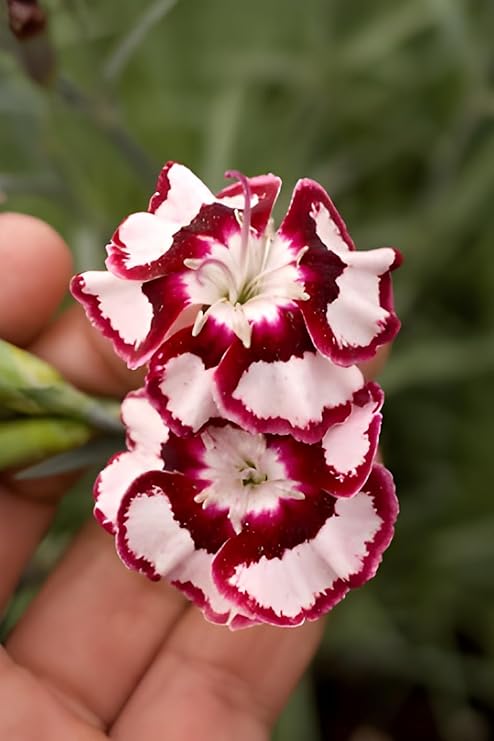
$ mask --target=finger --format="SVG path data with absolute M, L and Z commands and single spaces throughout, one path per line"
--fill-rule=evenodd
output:
M 34 339 L 51 316 L 64 294 L 71 272 L 71 260 L 69 251 L 61 238 L 47 225 L 31 217 L 7 213 L 0 215 L 0 259 L 2 263 L 2 282 L 0 288 L 0 336 L 18 345 L 24 345 Z M 4 607 L 23 567 L 47 528 L 53 514 L 53 506 L 20 500 L 4 482 L 0 487 L 0 561 L 2 565 L 2 578 L 0 582 L 0 611 Z
M 8 213 L 0 214 L 0 258 L 3 278 L 0 301 L 0 334 L 2 338 L 24 347 L 36 337 L 57 308 L 67 288 L 72 269 L 70 252 L 60 236 L 46 224 L 30 216 Z
M 0 582 L 0 614 L 3 610 L 16 586 L 25 563 L 29 560 L 47 528 L 54 514 L 54 508 L 51 504 L 38 503 L 21 499 L 13 494 L 7 487 L 0 485 L 0 561 L 2 565 L 2 576 Z
M 84 528 L 57 569 L 50 577 L 7 642 L 8 651 L 16 661 L 47 680 L 79 715 L 102 727 L 111 723 L 152 660 L 167 633 L 185 608 L 184 600 L 178 591 L 162 583 L 156 584 L 124 568 L 115 553 L 113 540 L 91 521 Z
M 388 344 L 380 347 L 375 356 L 369 360 L 359 364 L 359 366 L 366 380 L 370 380 L 375 378 L 379 375 L 387 361 L 392 345 Z
M 190 608 L 177 626 L 127 705 L 110 733 L 110 737 L 120 741 L 133 741 L 137 738 L 144 738 L 148 741 L 157 741 L 163 738 L 163 728 L 167 728 L 166 741 L 181 741 L 187 738 L 199 738 L 203 741 L 258 741 L 267 738 L 267 733 L 314 653 L 322 635 L 323 622 L 307 623 L 300 628 L 288 629 L 260 626 L 233 633 L 224 628 L 208 624 L 196 609 Z
M 0 738 L 5 741 L 104 741 L 106 737 L 93 727 L 77 718 L 70 710 L 64 709 L 51 689 L 45 686 L 29 673 L 14 663 L 4 649 L 0 648 L 0 696 L 2 700 L 0 720 Z
M 30 350 L 58 368 L 64 377 L 79 388 L 90 393 L 106 395 L 121 396 L 142 384 L 145 371 L 130 371 L 115 354 L 110 342 L 101 336 L 89 323 L 80 306 L 73 305 L 49 327 L 42 334 L 31 346 Z

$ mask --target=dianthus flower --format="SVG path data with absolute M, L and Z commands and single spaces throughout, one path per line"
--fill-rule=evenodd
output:
M 290 434 L 302 442 L 317 442 L 330 426 L 347 418 L 358 395 L 367 392 L 363 377 L 355 364 L 373 356 L 378 346 L 392 339 L 400 326 L 393 309 L 390 271 L 400 263 L 399 253 L 389 247 L 358 253 L 331 199 L 320 185 L 306 178 L 297 182 L 287 214 L 276 232 L 270 217 L 281 183 L 274 175 L 247 178 L 236 171 L 226 174 L 239 180 L 215 195 L 183 165 L 168 162 L 161 173 L 147 212 L 134 213 L 121 223 L 108 246 L 107 271 L 89 271 L 73 278 L 72 293 L 84 306 L 92 323 L 111 339 L 116 350 L 132 369 L 150 362 L 147 384 L 150 397 L 169 427 L 178 435 L 192 434 L 217 417 L 225 418 L 253 433 Z
M 100 523 L 115 536 L 118 553 L 126 566 L 156 580 L 164 577 L 200 607 L 210 621 L 238 628 L 261 622 L 290 627 L 318 618 L 344 597 L 350 589 L 361 585 L 373 576 L 390 541 L 398 508 L 391 476 L 382 466 L 373 464 L 383 392 L 373 383 L 353 406 L 346 420 L 330 428 L 320 442 L 309 445 L 287 436 L 252 434 L 225 420 L 210 423 L 195 435 L 179 438 L 169 430 L 143 390 L 130 393 L 122 404 L 122 417 L 127 430 L 127 450 L 113 457 L 95 482 L 95 512 Z

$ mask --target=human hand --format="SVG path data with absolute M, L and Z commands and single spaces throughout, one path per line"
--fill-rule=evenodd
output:
M 191 738 L 216 741 L 256 741 L 269 738 L 269 730 L 316 649 L 322 633 L 322 621 L 291 629 L 259 626 L 235 633 L 209 623 L 175 589 L 164 583 L 151 583 L 139 575 L 125 570 L 115 553 L 113 540 L 93 522 L 88 522 L 82 530 L 10 636 L 0 655 L 0 738 L 12 741 L 100 741 L 106 737 L 123 741 L 180 741 Z M 121 395 L 141 384 L 138 374 L 127 371 L 101 337 L 92 330 L 77 306 L 50 323 L 50 318 L 64 294 L 72 271 L 69 251 L 59 236 L 43 223 L 28 217 L 5 214 L 0 216 L 0 257 L 3 269 L 0 296 L 0 336 L 40 355 L 59 369 L 69 381 L 92 393 Z M 55 501 L 63 495 L 66 484 L 60 478 L 26 483 L 7 481 L 0 482 L 0 611 L 5 606 L 25 566 L 55 513 Z

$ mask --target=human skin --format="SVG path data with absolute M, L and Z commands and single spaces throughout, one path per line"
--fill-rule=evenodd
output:
M 115 553 L 113 540 L 93 520 L 84 525 L 0 651 L 0 738 L 16 741 L 99 741 L 108 738 L 124 741 L 181 741 L 190 737 L 210 741 L 262 741 L 269 738 L 272 726 L 316 650 L 322 634 L 322 620 L 287 630 L 264 625 L 233 633 L 210 623 L 173 588 L 164 583 L 153 583 L 125 569 Z M 0 336 L 39 355 L 57 367 L 70 381 L 88 392 L 121 396 L 142 383 L 142 373 L 128 371 L 113 353 L 111 347 L 89 325 L 77 305 L 53 319 L 54 312 L 64 296 L 73 270 L 69 251 L 62 238 L 47 225 L 31 217 L 8 213 L 0 214 Z M 29 559 L 55 514 L 56 504 L 68 486 L 66 477 L 19 483 L 5 476 L 0 482 L 0 611 L 4 609 Z M 383 352 L 364 371 L 373 376 L 384 356 Z

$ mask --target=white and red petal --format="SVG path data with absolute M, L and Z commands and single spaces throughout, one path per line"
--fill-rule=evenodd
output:
M 169 430 L 146 396 L 144 388 L 128 393 L 121 406 L 121 415 L 126 431 L 126 441 L 128 450 L 114 455 L 97 477 L 93 489 L 95 501 L 94 515 L 103 527 L 110 532 L 114 532 L 116 516 L 123 497 L 131 483 L 143 473 L 154 470 L 162 470 L 164 466 L 162 449 L 169 437 Z
M 180 474 L 164 472 L 148 472 L 135 480 L 128 489 L 119 509 L 117 520 L 117 548 L 120 556 L 128 568 L 138 571 L 155 580 L 169 575 L 184 561 L 194 554 L 196 546 L 188 529 L 175 519 L 168 493 L 174 487 L 179 487 L 185 490 L 192 485 L 187 478 Z
M 168 330 L 180 314 L 189 304 L 180 276 L 172 275 L 146 283 L 121 279 L 105 271 L 90 271 L 76 276 L 71 281 L 71 293 L 82 304 L 91 323 L 101 331 L 103 335 L 111 340 L 118 355 L 125 360 L 129 368 L 136 368 L 145 363 L 162 343 Z
M 293 192 L 291 201 L 288 210 L 278 231 L 278 235 L 293 245 L 297 250 L 307 246 L 311 249 L 331 250 L 337 253 L 344 246 L 349 250 L 355 250 L 355 246 L 347 230 L 344 222 L 328 195 L 322 186 L 316 182 L 306 178 L 298 181 Z M 323 235 L 318 233 L 316 222 L 313 215 L 318 212 L 323 208 L 329 213 L 332 230 L 326 229 Z M 322 240 L 323 236 L 327 239 L 327 243 Z
M 214 202 L 214 196 L 204 183 L 186 167 L 178 163 L 168 162 L 160 173 L 156 192 L 151 199 L 148 212 L 132 214 L 120 226 L 108 247 L 109 256 L 107 262 L 108 268 L 118 276 L 136 280 L 148 280 L 163 274 L 162 258 L 174 244 L 175 235 L 195 219 L 203 206 Z
M 293 541 L 294 522 L 282 528 L 276 522 L 276 528 L 270 531 L 267 521 L 257 528 L 254 524 L 236 537 L 226 542 L 213 561 L 213 578 L 220 592 L 229 600 L 266 622 L 282 626 L 293 626 L 320 617 L 342 599 L 351 588 L 362 585 L 375 574 L 383 552 L 391 541 L 398 508 L 391 475 L 382 466 L 375 466 L 363 490 L 350 499 L 333 499 L 324 522 L 305 542 Z
M 93 513 L 97 521 L 110 533 L 114 533 L 117 514 L 123 498 L 132 482 L 144 473 L 155 470 L 163 470 L 164 462 L 161 457 L 136 450 L 119 453 L 110 458 L 106 466 L 99 474 L 94 484 L 93 493 L 95 501 Z
M 216 371 L 217 403 L 227 417 L 249 431 L 293 436 L 298 440 L 311 443 L 318 441 L 330 425 L 343 421 L 349 414 L 353 397 L 364 385 L 363 376 L 357 367 L 345 368 L 336 365 L 315 350 L 298 311 L 279 311 L 278 320 L 271 323 L 265 321 L 253 326 L 250 348 L 246 348 L 238 339 L 234 341 Z
M 248 178 L 249 187 L 251 194 L 251 226 L 260 237 L 265 231 L 268 223 L 275 203 L 281 187 L 281 180 L 276 176 L 270 174 Z M 218 200 L 231 208 L 235 208 L 240 210 L 244 209 L 245 196 L 243 184 L 239 181 L 222 189 L 217 195 Z
M 162 448 L 169 438 L 169 429 L 159 414 L 150 402 L 145 389 L 143 388 L 128 393 L 121 405 L 121 413 L 122 421 L 126 429 L 126 440 L 129 450 L 138 449 L 147 455 L 161 456 Z
M 380 410 L 384 401 L 383 391 L 376 383 L 370 382 L 354 397 L 351 413 L 343 422 L 328 429 L 320 443 L 324 456 L 323 476 L 320 480 L 321 487 L 337 496 L 351 496 L 362 488 L 370 473 L 377 449 L 382 418 Z
M 190 327 L 185 328 L 172 336 L 151 359 L 146 380 L 147 393 L 161 416 L 177 436 L 189 435 L 198 430 L 211 418 L 219 416 L 213 393 L 215 369 L 232 339 L 232 334 L 223 327 L 209 321 L 197 337 L 192 336 Z
M 300 308 L 315 346 L 324 354 L 337 363 L 346 366 L 367 360 L 374 356 L 379 346 L 392 340 L 400 329 L 400 323 L 394 311 L 389 267 L 393 262 L 395 253 L 391 248 L 366 252 L 354 252 L 347 254 L 348 265 L 343 268 L 332 284 L 328 281 L 306 282 L 306 289 L 310 299 L 300 303 Z M 319 254 L 314 262 L 331 264 L 335 261 L 331 255 L 325 256 Z M 309 255 L 303 267 L 309 267 Z M 331 267 L 326 271 L 331 273 Z
M 142 476 L 131 485 L 118 512 L 117 548 L 120 556 L 128 568 L 141 572 L 154 581 L 165 577 L 201 608 L 210 621 L 221 624 L 228 624 L 234 628 L 253 623 L 249 612 L 240 610 L 221 595 L 214 585 L 211 574 L 211 565 L 214 555 L 228 537 L 230 531 L 224 517 L 215 513 L 204 513 L 193 500 L 195 485 L 186 477 L 180 474 L 154 472 Z M 202 528 L 197 529 L 196 520 L 199 515 L 203 520 Z
M 320 351 L 342 365 L 349 365 L 372 357 L 379 346 L 391 340 L 397 334 L 400 324 L 394 312 L 389 271 L 399 266 L 401 258 L 398 252 L 390 247 L 364 252 L 357 252 L 343 221 L 331 200 L 322 187 L 313 181 L 305 179 L 297 183 L 288 212 L 279 230 L 279 235 L 297 247 L 305 245 L 310 248 L 300 263 L 309 300 L 300 303 L 311 337 Z
M 185 268 L 188 261 L 201 263 L 210 259 L 215 250 L 225 248 L 240 232 L 240 225 L 234 210 L 216 201 L 215 203 L 203 206 L 195 220 L 175 234 L 173 243 L 165 254 L 153 264 L 153 268 L 145 270 L 146 280 L 152 277 L 177 273 L 188 274 L 189 270 Z M 115 269 L 108 258 L 106 262 L 109 268 L 115 273 Z
M 133 490 L 143 491 L 145 487 L 162 491 L 170 503 L 174 517 L 181 527 L 187 529 L 191 536 L 197 549 L 204 549 L 210 553 L 216 553 L 225 541 L 235 533 L 225 511 L 215 506 L 205 508 L 198 504 L 195 499 L 200 489 L 197 482 L 193 477 L 176 472 L 154 472 L 139 478 Z M 129 488 L 128 497 L 133 496 Z
M 212 579 L 211 566 L 214 555 L 203 549 L 197 550 L 186 560 L 169 577 L 173 586 L 177 588 L 202 611 L 206 619 L 214 624 L 227 625 L 232 630 L 248 627 L 259 622 L 245 610 L 240 610 L 237 605 L 230 603 L 217 589 Z
M 303 261 L 307 280 L 306 289 L 311 298 L 301 306 L 310 333 L 317 347 L 336 362 L 347 365 L 367 359 L 373 356 L 380 345 L 391 340 L 397 333 L 400 325 L 393 308 L 390 272 L 400 264 L 401 256 L 395 249 L 387 248 L 356 252 L 340 220 L 335 220 L 334 211 L 322 202 L 313 206 L 310 213 L 315 226 L 316 236 L 329 252 L 323 253 L 319 250 L 306 255 Z M 321 265 L 325 266 L 325 280 L 319 279 Z M 332 281 L 326 279 L 333 270 Z
M 190 223 L 197 215 L 204 204 L 214 203 L 215 197 L 206 185 L 188 168 L 180 163 L 169 161 L 163 167 L 158 178 L 155 192 L 150 200 L 148 210 L 163 220 L 169 222 L 174 221 L 180 223 L 184 226 Z
M 395 251 L 389 247 L 363 252 L 349 253 L 346 257 L 347 266 L 336 280 L 339 290 L 337 298 L 326 307 L 326 318 L 334 338 L 333 346 L 340 362 L 351 363 L 371 358 L 379 346 L 392 340 L 400 329 L 400 323 L 394 311 L 389 270 L 395 268 L 399 260 Z
M 288 478 L 298 483 L 298 489 L 311 495 L 315 488 L 318 494 L 321 489 L 336 497 L 350 497 L 357 493 L 365 483 L 371 471 L 378 443 L 381 419 L 380 410 L 383 400 L 383 392 L 377 384 L 370 382 L 356 394 L 351 406 L 351 412 L 344 421 L 329 428 L 321 440 L 311 444 L 300 442 L 290 436 L 269 436 L 269 447 L 275 450 Z

